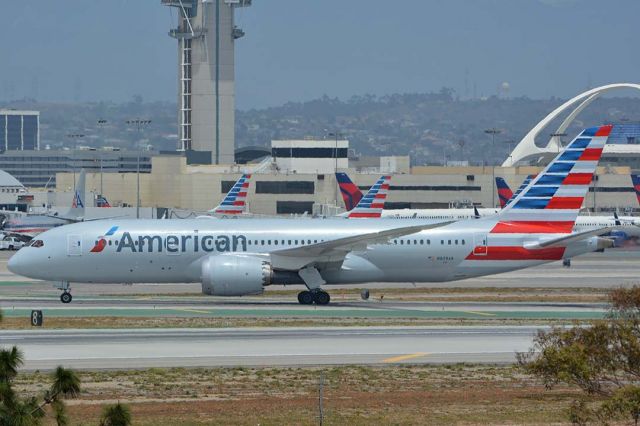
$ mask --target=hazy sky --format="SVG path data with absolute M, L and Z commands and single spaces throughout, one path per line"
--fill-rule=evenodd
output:
M 253 0 L 253 6 L 237 11 L 236 22 L 247 34 L 236 43 L 237 108 L 247 109 L 315 98 L 324 94 L 343 98 L 366 93 L 379 94 L 434 91 L 444 86 L 455 88 L 461 95 L 493 95 L 502 81 L 510 82 L 512 96 L 526 95 L 533 98 L 566 97 L 585 89 L 588 84 L 640 80 L 640 57 L 638 53 L 640 0 Z M 0 99 L 34 97 L 40 100 L 130 100 L 133 94 L 141 94 L 145 100 L 175 100 L 177 44 L 166 32 L 176 23 L 175 10 L 160 5 L 160 0 L 22 0 L 3 2 L 0 32 Z

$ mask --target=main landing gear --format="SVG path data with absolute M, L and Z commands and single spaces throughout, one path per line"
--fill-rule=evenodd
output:
M 328 305 L 330 302 L 330 295 L 323 290 L 319 289 L 318 290 L 306 291 L 308 290 L 303 291 L 298 294 L 298 300 L 300 304 L 305 305 L 317 304 L 318 305 Z
M 60 297 L 61 302 L 66 304 L 71 303 L 72 299 L 72 296 L 70 292 L 71 288 L 69 282 L 64 281 L 54 286 L 57 288 L 63 291 L 63 292 Z
M 571 267 L 571 259 L 569 258 L 565 258 L 567 259 L 563 259 L 563 266 L 568 268 Z

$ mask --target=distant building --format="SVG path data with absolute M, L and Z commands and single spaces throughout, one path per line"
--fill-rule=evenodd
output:
M 288 173 L 334 173 L 336 169 L 344 169 L 348 168 L 348 150 L 349 144 L 348 140 L 321 140 L 305 139 L 303 140 L 274 140 L 271 142 L 272 154 L 273 159 L 279 172 Z
M 0 154 L 0 169 L 10 174 L 28 187 L 41 187 L 56 188 L 56 173 L 77 171 L 83 168 L 90 172 L 100 172 L 133 173 L 137 171 L 138 151 L 121 151 L 117 149 L 107 150 L 87 149 L 83 150 L 49 150 L 31 151 L 9 150 Z M 141 151 L 140 156 L 140 173 L 151 173 L 151 157 L 159 153 L 155 151 Z
M 4 151 L 11 150 L 15 150 L 19 151 L 26 150 L 39 150 L 40 146 L 39 121 L 39 111 L 27 111 L 0 109 L 0 150 Z

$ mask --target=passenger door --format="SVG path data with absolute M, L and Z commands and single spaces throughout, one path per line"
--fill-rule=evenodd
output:
M 80 235 L 68 235 L 67 240 L 67 250 L 68 256 L 82 256 L 82 239 Z
M 477 256 L 484 256 L 488 254 L 488 237 L 486 233 L 475 233 L 474 236 L 474 245 L 473 254 Z

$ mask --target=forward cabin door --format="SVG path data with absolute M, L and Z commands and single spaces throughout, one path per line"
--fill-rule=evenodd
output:
M 474 233 L 474 247 L 473 254 L 477 256 L 486 256 L 488 253 L 488 237 L 486 233 Z
M 68 235 L 67 240 L 67 250 L 68 256 L 82 256 L 82 239 L 80 235 Z

